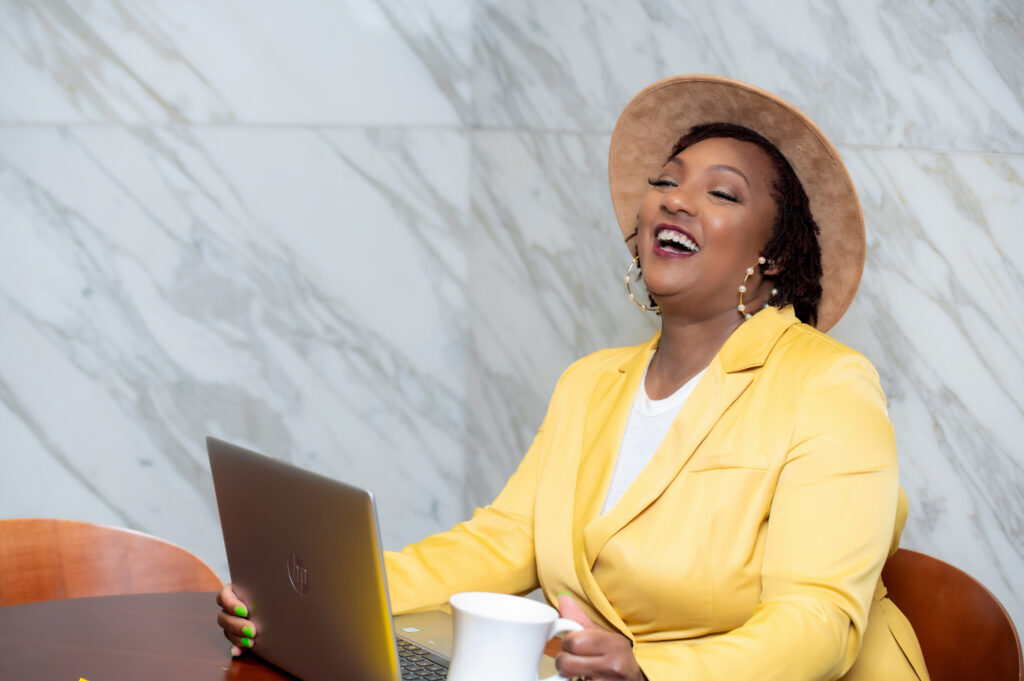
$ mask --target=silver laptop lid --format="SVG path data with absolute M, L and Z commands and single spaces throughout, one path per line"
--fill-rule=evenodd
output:
M 368 492 L 207 436 L 207 446 L 230 571 L 235 590 L 246 603 L 257 630 L 256 655 L 307 681 L 348 678 L 370 681 L 396 681 L 400 679 L 373 496 Z

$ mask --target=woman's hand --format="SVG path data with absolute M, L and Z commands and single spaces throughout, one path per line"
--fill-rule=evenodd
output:
M 233 590 L 233 586 L 229 583 L 218 593 L 217 602 L 222 609 L 217 618 L 219 626 L 224 630 L 225 637 L 232 643 L 231 654 L 234 658 L 242 654 L 243 649 L 253 648 L 256 633 L 254 623 L 250 620 L 246 619 L 248 615 L 248 608 L 238 597 Z
M 647 681 L 633 654 L 631 641 L 620 634 L 607 631 L 595 625 L 573 599 L 568 595 L 559 597 L 559 616 L 576 621 L 585 628 L 581 631 L 568 633 L 562 637 L 562 650 L 556 657 L 556 667 L 561 675 L 570 678 L 582 678 L 588 681 Z

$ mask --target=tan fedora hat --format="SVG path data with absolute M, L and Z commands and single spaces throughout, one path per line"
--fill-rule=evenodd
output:
M 822 297 L 818 307 L 817 329 L 825 331 L 832 327 L 847 309 L 860 283 L 865 257 L 864 216 L 852 181 L 834 146 L 805 114 L 773 94 L 742 82 L 712 75 L 683 75 L 663 79 L 643 89 L 625 107 L 612 134 L 609 159 L 609 180 L 614 207 L 624 238 L 634 231 L 641 200 L 649 188 L 646 179 L 660 171 L 676 141 L 695 125 L 716 122 L 738 124 L 758 132 L 776 146 L 792 166 L 810 200 L 811 212 L 821 232 L 818 238 L 822 255 Z

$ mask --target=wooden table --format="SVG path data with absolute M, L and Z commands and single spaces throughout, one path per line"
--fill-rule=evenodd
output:
M 0 679 L 14 681 L 77 681 L 81 678 L 91 681 L 221 681 L 225 680 L 266 681 L 295 680 L 292 676 L 249 656 L 231 660 L 229 646 L 216 622 L 216 592 L 180 593 L 128 595 L 73 599 L 0 607 Z

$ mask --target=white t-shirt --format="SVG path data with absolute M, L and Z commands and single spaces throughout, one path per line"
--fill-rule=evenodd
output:
M 699 372 L 673 394 L 661 400 L 651 400 L 645 391 L 646 370 L 628 419 L 612 479 L 601 513 L 605 513 L 615 505 L 629 486 L 652 459 L 676 417 L 705 370 Z

